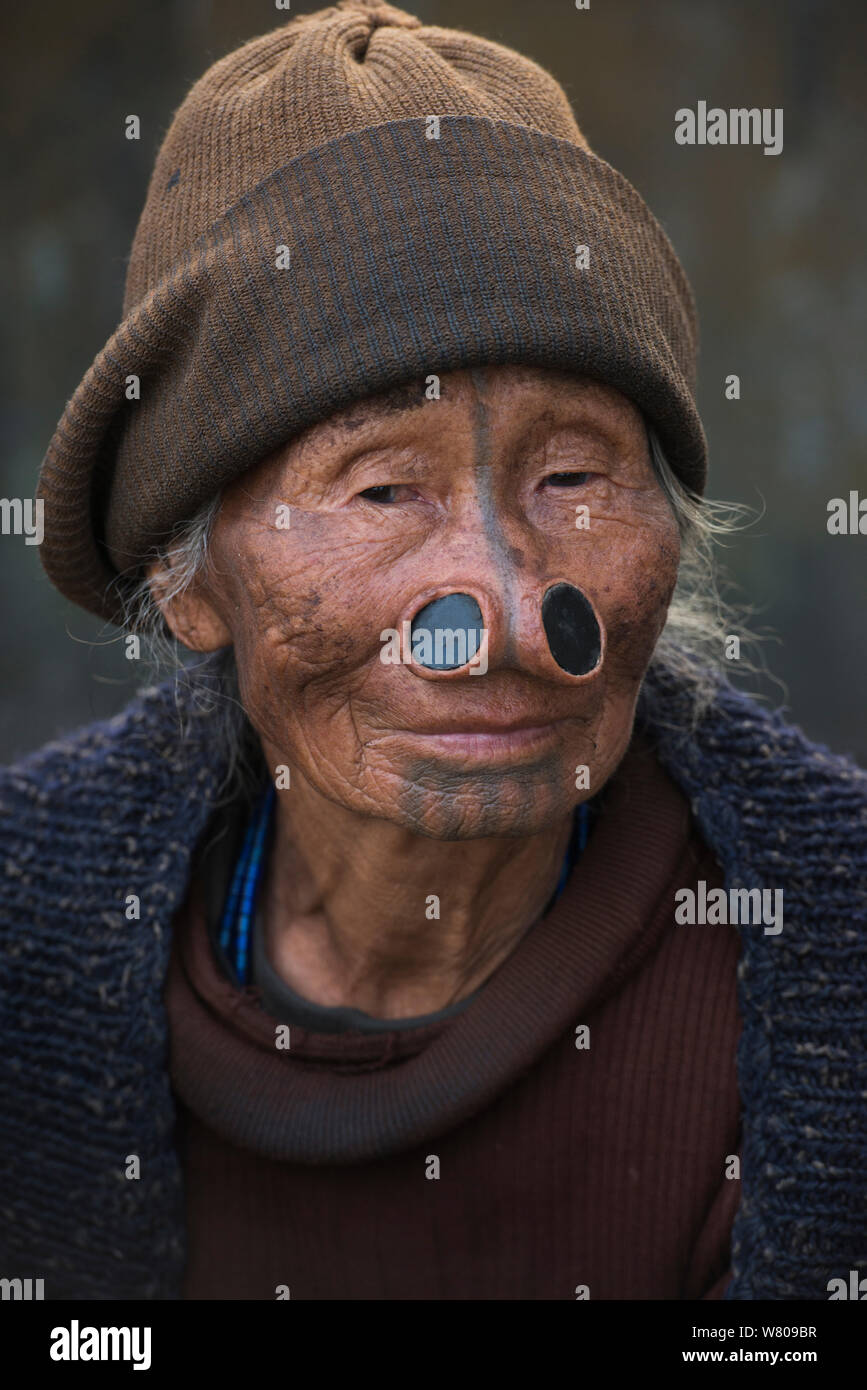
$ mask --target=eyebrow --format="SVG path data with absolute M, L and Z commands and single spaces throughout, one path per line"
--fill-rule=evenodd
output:
M 592 415 L 580 413 L 580 409 L 564 403 L 563 407 L 545 413 L 528 424 L 520 437 L 521 445 L 534 447 L 546 440 L 565 434 L 572 434 L 590 441 L 594 440 L 609 449 L 616 448 L 623 438 L 623 431 L 618 425 L 603 421 Z
M 374 395 L 363 399 L 350 407 L 351 416 L 340 421 L 340 428 L 354 430 L 384 414 L 422 407 L 427 401 L 425 382 L 416 380 L 400 383 Z
M 338 477 L 342 479 L 350 478 L 369 464 L 375 465 L 379 456 L 384 464 L 397 469 L 402 476 L 403 480 L 423 477 L 428 474 L 429 469 L 425 462 L 414 452 L 406 456 L 406 450 L 401 451 L 405 456 L 397 460 L 393 460 L 394 448 L 387 444 L 364 447 L 349 454 L 341 460 Z

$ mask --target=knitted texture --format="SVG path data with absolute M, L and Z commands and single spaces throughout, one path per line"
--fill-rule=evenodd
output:
M 760 927 L 744 926 L 738 995 L 743 1027 L 738 1049 L 738 1077 L 744 1116 L 742 1199 L 733 1233 L 732 1265 L 735 1276 L 724 1297 L 731 1299 L 827 1299 L 827 1280 L 867 1269 L 867 1201 L 864 1178 L 867 1155 L 867 832 L 867 772 L 811 741 L 779 711 L 772 714 L 727 686 L 695 736 L 685 735 L 686 701 L 676 682 L 658 674 L 642 689 L 642 718 L 654 735 L 659 759 L 690 799 L 700 830 L 724 869 L 726 888 L 783 889 L 784 925 L 779 936 L 765 935 Z
M 478 116 L 530 128 L 587 147 L 561 86 L 538 65 L 508 48 L 467 33 L 430 26 L 393 6 L 350 2 L 297 18 L 241 47 L 214 64 L 193 86 L 174 118 L 158 154 L 130 256 L 123 310 L 124 316 L 166 277 L 192 244 L 251 189 L 300 156 L 331 141 L 385 123 L 436 114 Z
M 674 471 L 697 492 L 706 482 L 706 443 L 694 401 L 697 331 L 692 292 L 667 237 L 631 184 L 587 147 L 561 88 L 548 73 L 507 48 L 463 33 L 424 25 L 402 12 L 355 1 L 294 20 L 221 60 L 196 84 L 174 118 L 158 157 L 131 254 L 122 321 L 67 405 L 42 465 L 38 494 L 45 504 L 45 536 L 39 552 L 50 578 L 68 597 L 110 619 L 121 618 L 120 594 L 106 591 L 120 573 L 136 576 L 150 552 L 226 484 L 305 428 L 361 396 L 465 366 L 510 363 L 556 367 L 603 380 L 629 396 L 655 427 Z
M 173 916 L 186 894 L 192 850 L 207 821 L 223 770 L 214 766 L 211 724 L 206 707 L 169 683 L 136 699 L 121 715 L 46 747 L 0 775 L 3 887 L 0 905 L 0 987 L 4 1004 L 0 1058 L 0 1166 L 4 1175 L 0 1259 L 6 1276 L 45 1277 L 48 1297 L 177 1298 L 184 1262 L 181 1172 L 172 1143 L 173 1107 L 167 1071 L 167 1025 L 162 999 Z M 737 1060 L 744 1124 L 741 1204 L 733 1228 L 731 1299 L 826 1299 L 828 1279 L 867 1271 L 867 1213 L 863 1177 L 867 1164 L 867 1017 L 863 1006 L 867 985 L 867 774 L 725 684 L 696 730 L 688 731 L 688 693 L 672 678 L 653 671 L 643 688 L 638 717 L 668 771 L 690 800 L 702 834 L 723 868 L 727 887 L 784 888 L 784 927 L 778 937 L 744 926 L 738 989 L 744 1022 Z M 127 1181 L 124 1164 L 131 1153 L 142 1158 L 142 1179 Z M 127 921 L 124 907 L 131 892 L 140 898 L 140 921 Z

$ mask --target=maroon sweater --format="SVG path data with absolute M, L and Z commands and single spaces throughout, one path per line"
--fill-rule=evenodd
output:
M 273 1300 L 284 1285 L 293 1299 L 574 1299 L 581 1285 L 592 1299 L 720 1298 L 728 1278 L 730 1234 L 741 1184 L 725 1177 L 726 1156 L 740 1151 L 735 1051 L 740 1025 L 736 1004 L 737 929 L 729 926 L 675 926 L 675 892 L 704 878 L 709 888 L 723 885 L 716 861 L 698 837 L 686 801 L 642 742 L 636 739 L 609 787 L 590 842 L 557 904 L 532 927 L 463 1012 L 444 1022 L 377 1034 L 313 1034 L 292 1026 L 289 1051 L 275 1048 L 277 1022 L 262 1009 L 256 989 L 240 990 L 222 973 L 209 942 L 200 874 L 178 919 L 166 993 L 171 1039 L 171 1074 L 179 1111 L 178 1138 L 185 1177 L 188 1251 L 184 1298 Z M 589 1048 L 576 1048 L 576 1027 L 589 1025 Z

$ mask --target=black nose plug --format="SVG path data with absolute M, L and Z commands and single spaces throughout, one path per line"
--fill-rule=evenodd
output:
M 564 582 L 551 586 L 544 595 L 542 603 L 542 620 L 551 653 L 560 667 L 569 674 L 577 676 L 588 674 L 598 665 L 601 652 L 601 633 L 592 607 L 578 588 Z
M 472 659 L 481 646 L 483 629 L 483 616 L 479 605 L 472 596 L 458 591 L 435 599 L 419 610 L 411 624 L 411 641 L 414 660 L 427 668 L 439 670 L 456 669 Z

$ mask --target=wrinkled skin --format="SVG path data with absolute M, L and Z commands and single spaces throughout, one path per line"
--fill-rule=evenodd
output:
M 276 845 L 265 888 L 269 949 L 275 964 L 294 987 L 322 1003 L 350 1003 L 383 1016 L 410 1016 L 460 998 L 486 978 L 540 912 L 556 881 L 574 806 L 606 784 L 628 747 L 640 684 L 666 616 L 680 558 L 677 524 L 651 468 L 645 426 L 639 411 L 615 389 L 546 368 L 488 367 L 443 375 L 440 400 L 426 400 L 420 383 L 353 405 L 301 434 L 227 488 L 212 539 L 207 580 L 166 607 L 166 617 L 181 640 L 198 651 L 234 644 L 244 704 L 272 768 L 289 765 L 292 786 L 279 794 Z M 472 594 L 481 607 L 488 636 L 486 672 L 432 671 L 414 664 L 383 664 L 381 633 L 413 617 L 426 601 L 452 590 Z M 588 676 L 570 676 L 553 660 L 541 622 L 541 598 L 551 584 L 564 580 L 580 589 L 593 607 L 603 635 L 602 660 Z M 537 725 L 537 733 L 456 735 L 491 720 Z M 428 893 L 443 896 L 442 919 L 431 924 L 423 909 Z M 589 768 L 589 790 L 575 790 L 578 766 Z M 291 507 L 289 529 L 276 525 L 279 503 Z M 589 508 L 589 529 L 575 527 L 577 505 Z

